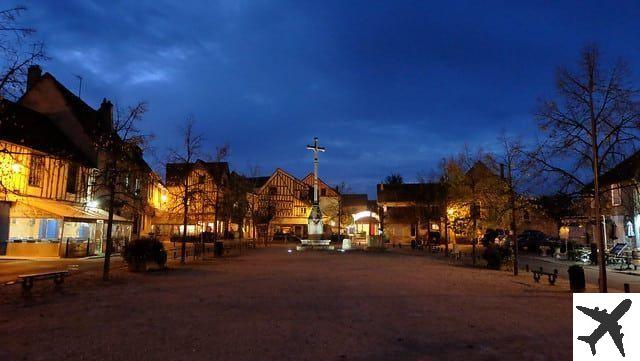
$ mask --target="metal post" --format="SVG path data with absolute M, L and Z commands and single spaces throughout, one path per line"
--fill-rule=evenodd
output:
M 626 283 L 624 283 L 624 292 L 626 293 L 630 293 L 630 284 Z

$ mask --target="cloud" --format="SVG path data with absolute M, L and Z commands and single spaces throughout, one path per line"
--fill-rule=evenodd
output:
M 285 167 L 294 174 L 305 175 L 312 167 L 304 147 L 315 135 L 328 147 L 320 170 L 330 183 L 342 181 L 353 182 L 355 191 L 374 193 L 374 184 L 392 171 L 399 171 L 409 179 L 419 172 L 436 168 L 442 157 L 459 152 L 465 144 L 491 149 L 501 131 L 532 138 L 536 130 L 531 114 L 537 98 L 553 95 L 553 76 L 557 65 L 574 65 L 580 46 L 589 41 L 601 41 L 608 55 L 639 59 L 637 49 L 630 47 L 637 24 L 638 4 L 576 6 L 573 2 L 545 5 L 491 2 L 459 4 L 424 2 L 218 0 L 210 2 L 192 1 L 84 1 L 44 2 L 28 0 L 27 23 L 37 27 L 37 36 L 45 42 L 54 60 L 44 66 L 66 84 L 76 84 L 72 74 L 85 75 L 83 98 L 96 106 L 105 95 L 128 105 L 144 98 L 151 105 L 144 127 L 156 134 L 156 149 L 167 148 L 185 116 L 193 113 L 212 153 L 217 144 L 229 142 L 232 148 L 232 161 L 240 170 L 248 163 L 259 164 L 263 170 Z

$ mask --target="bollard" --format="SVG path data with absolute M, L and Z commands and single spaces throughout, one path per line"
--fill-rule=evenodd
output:
M 625 283 L 624 286 L 624 292 L 626 293 L 630 293 L 630 285 L 627 283 Z

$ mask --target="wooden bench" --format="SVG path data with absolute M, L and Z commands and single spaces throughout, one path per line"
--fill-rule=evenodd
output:
M 18 277 L 22 282 L 22 286 L 23 292 L 29 292 L 33 286 L 35 280 L 53 279 L 55 286 L 58 287 L 63 283 L 65 277 L 69 275 L 69 271 L 51 271 L 47 272 L 35 273 L 31 274 L 19 275 Z
M 557 280 L 558 274 L 557 268 L 556 270 L 555 268 L 553 273 L 545 272 L 544 272 L 542 267 L 541 266 L 539 270 L 532 270 L 534 280 L 537 284 L 540 280 L 541 276 L 545 275 L 549 278 L 548 279 L 549 284 L 554 285 L 556 280 Z

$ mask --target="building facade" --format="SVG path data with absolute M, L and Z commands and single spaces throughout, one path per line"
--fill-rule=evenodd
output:
M 413 183 L 409 184 L 377 184 L 377 201 L 381 213 L 380 218 L 381 228 L 391 243 L 407 244 L 416 239 L 431 236 L 441 237 L 441 232 L 444 232 L 445 202 L 444 187 L 438 183 Z
M 230 224 L 228 218 L 223 216 L 224 199 L 230 176 L 228 162 L 207 162 L 198 160 L 192 163 L 170 163 L 166 165 L 166 184 L 168 200 L 163 215 L 156 220 L 156 231 L 164 238 L 182 235 L 184 231 L 184 204 L 187 203 L 187 235 L 197 235 L 208 230 L 223 238 L 225 232 L 237 230 L 237 225 Z
M 32 110 L 3 99 L 0 103 L 0 255 L 16 256 L 63 257 L 94 254 L 102 251 L 107 214 L 90 202 L 90 177 L 97 164 L 71 143 L 49 118 Z M 127 220 L 115 216 L 116 223 L 121 224 Z M 124 229 L 116 227 L 115 233 Z

